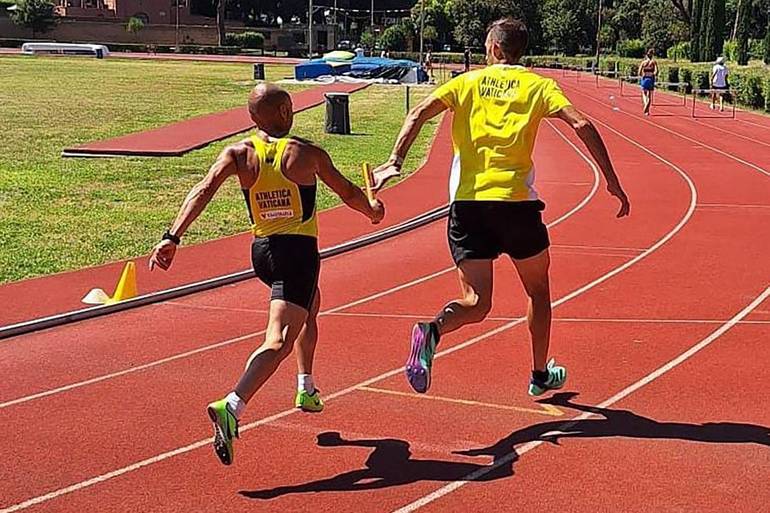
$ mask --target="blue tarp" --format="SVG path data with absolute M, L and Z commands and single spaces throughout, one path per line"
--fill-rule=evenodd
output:
M 418 82 L 427 81 L 427 75 L 418 64 L 410 60 L 401 60 L 372 57 L 357 57 L 349 61 L 345 61 L 318 59 L 309 60 L 295 66 L 295 78 L 299 80 L 316 78 L 325 75 L 343 75 L 359 78 L 382 78 L 400 80 L 415 68 Z M 351 66 L 340 66 L 340 62 L 349 62 Z

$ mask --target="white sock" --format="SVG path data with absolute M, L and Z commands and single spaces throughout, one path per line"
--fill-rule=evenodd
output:
M 297 374 L 297 388 L 299 392 L 303 390 L 312 395 L 315 391 L 315 388 L 312 375 L 310 374 Z
M 234 392 L 232 392 L 227 395 L 225 399 L 230 410 L 237 419 L 241 419 L 240 418 L 247 404 Z

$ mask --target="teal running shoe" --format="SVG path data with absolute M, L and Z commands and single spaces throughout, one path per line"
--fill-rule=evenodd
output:
M 537 379 L 533 376 L 530 381 L 528 392 L 530 396 L 539 396 L 549 390 L 561 389 L 565 384 L 567 377 L 566 367 L 557 366 L 554 359 L 550 359 L 546 366 L 547 378 L 544 380 Z
M 207 405 L 207 411 L 214 427 L 214 434 L 213 445 L 216 455 L 224 465 L 230 465 L 233 461 L 233 439 L 239 437 L 238 428 L 238 421 L 228 408 L 226 398 Z
M 438 340 L 438 333 L 432 323 L 421 322 L 415 324 L 412 331 L 411 342 L 411 351 L 405 369 L 407 379 L 414 390 L 419 393 L 425 393 L 430 386 L 431 378 L 431 368 Z

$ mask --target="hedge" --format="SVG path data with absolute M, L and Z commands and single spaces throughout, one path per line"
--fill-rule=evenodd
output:
M 225 39 L 225 43 L 230 46 L 234 46 L 244 48 L 258 49 L 263 47 L 264 45 L 265 38 L 263 34 L 257 32 L 245 31 L 247 32 L 233 33 L 227 33 Z
M 729 77 L 730 85 L 735 91 L 736 100 L 739 105 L 750 108 L 770 112 L 770 68 L 757 66 L 747 67 L 741 67 L 728 63 L 730 73 Z M 659 60 L 659 75 L 661 81 L 688 83 L 688 93 L 692 88 L 703 89 L 709 89 L 712 63 L 700 63 L 676 62 L 665 60 Z M 639 60 L 621 57 L 609 56 L 601 59 L 599 69 L 603 71 L 609 71 L 619 69 L 623 76 L 636 76 Z M 535 67 L 556 67 L 569 66 L 584 67 L 586 63 L 585 57 L 544 56 L 532 56 L 527 58 Z

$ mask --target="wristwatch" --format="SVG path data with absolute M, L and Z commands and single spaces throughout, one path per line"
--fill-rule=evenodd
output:
M 177 245 L 178 245 L 182 242 L 181 241 L 180 237 L 175 235 L 171 234 L 169 230 L 166 230 L 162 236 L 162 240 L 168 240 L 172 242 Z

